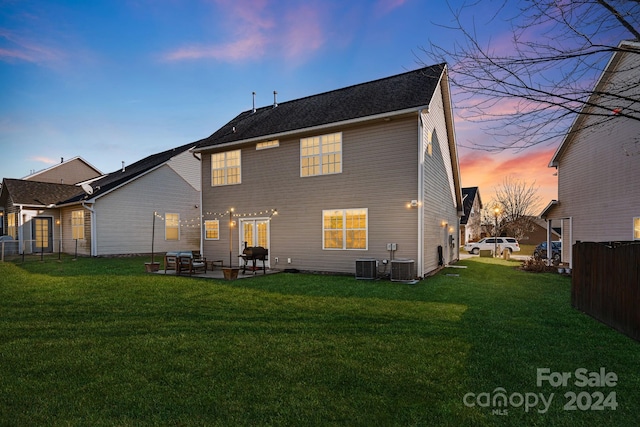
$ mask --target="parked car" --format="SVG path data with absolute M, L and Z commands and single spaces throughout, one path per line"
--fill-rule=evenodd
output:
M 488 237 L 482 239 L 477 242 L 470 242 L 464 245 L 464 249 L 470 253 L 474 254 L 478 254 L 480 250 L 493 250 L 497 245 L 497 250 L 501 253 L 504 249 L 508 249 L 511 253 L 520 251 L 520 247 L 518 242 L 515 238 L 509 237 Z
M 547 259 L 547 242 L 545 241 L 536 246 L 534 250 L 533 257 L 536 259 Z M 552 259 L 554 264 L 559 264 L 561 257 L 561 241 L 552 241 Z

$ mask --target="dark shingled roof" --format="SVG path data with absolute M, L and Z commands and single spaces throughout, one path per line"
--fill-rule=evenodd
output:
M 80 187 L 74 185 L 51 183 L 25 180 L 15 179 L 4 179 L 4 189 L 11 197 L 13 204 L 19 205 L 40 206 L 45 207 L 52 204 L 58 204 L 82 191 Z
M 478 187 L 468 187 L 466 188 L 461 188 L 463 200 L 463 215 L 460 220 L 460 224 L 463 225 L 467 224 L 472 207 L 477 195 L 478 191 Z
M 80 193 L 64 201 L 64 203 L 71 203 L 80 201 L 84 199 L 94 198 L 111 190 L 166 162 L 185 151 L 195 146 L 194 142 L 159 153 L 154 154 L 125 167 L 124 172 L 120 169 L 110 173 L 97 180 L 90 182 L 93 191 L 93 195 L 88 195 L 78 187 L 81 190 Z
M 438 64 L 401 74 L 332 91 L 299 99 L 259 108 L 255 112 L 248 110 L 240 114 L 210 136 L 197 142 L 197 149 L 262 137 L 334 123 L 427 106 L 430 102 L 446 64 Z

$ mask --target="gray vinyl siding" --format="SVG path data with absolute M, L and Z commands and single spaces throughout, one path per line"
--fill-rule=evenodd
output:
M 220 241 L 204 241 L 204 252 L 208 259 L 224 259 L 228 265 L 229 249 L 228 217 L 216 216 L 234 206 L 236 214 L 254 217 L 267 217 L 259 211 L 279 210 L 270 223 L 270 265 L 277 269 L 293 268 L 313 271 L 354 273 L 356 258 L 389 259 L 386 243 L 398 243 L 396 258 L 417 259 L 418 210 L 406 208 L 410 201 L 418 198 L 418 114 L 410 116 L 363 126 L 335 129 L 342 132 L 343 165 L 341 174 L 309 177 L 300 177 L 300 138 L 331 133 L 327 131 L 281 139 L 279 147 L 256 151 L 254 143 L 242 147 L 242 184 L 212 187 L 211 180 L 211 151 L 202 153 L 203 219 L 220 219 Z M 368 250 L 322 250 L 322 211 L 328 209 L 348 209 L 353 208 L 368 208 Z M 240 243 L 237 229 L 234 229 L 232 261 L 236 266 Z
M 424 215 L 424 260 L 423 265 L 424 275 L 438 268 L 438 246 L 442 246 L 444 264 L 449 263 L 458 258 L 459 232 L 459 219 L 455 204 L 456 197 L 454 193 L 453 167 L 458 167 L 452 165 L 444 113 L 444 106 L 440 85 L 433 98 L 428 113 L 422 113 L 423 151 L 423 193 Z M 432 155 L 427 154 L 428 134 L 431 133 Z M 452 247 L 449 235 L 453 236 L 454 242 Z
M 179 241 L 165 241 L 164 221 L 156 217 L 154 247 L 154 252 L 159 253 L 174 250 L 198 250 L 200 243 L 199 210 L 200 197 L 198 191 L 170 167 L 165 165 L 147 174 L 142 176 L 97 200 L 94 206 L 96 213 L 97 255 L 151 253 L 154 210 L 163 218 L 166 213 L 179 213 L 182 224 Z
M 200 180 L 201 172 L 200 163 L 191 151 L 186 151 L 168 160 L 167 165 L 173 169 L 198 192 L 200 191 Z
M 62 236 L 62 251 L 71 254 L 76 254 L 76 249 L 77 247 L 77 255 L 87 256 L 91 255 L 91 216 L 89 211 L 80 205 L 69 207 L 61 209 L 61 223 L 60 228 Z M 72 217 L 72 211 L 81 210 L 84 212 L 84 239 L 78 239 L 76 247 L 76 242 L 73 238 Z
M 566 148 L 558 160 L 558 204 L 551 213 L 552 218 L 572 218 L 572 241 L 593 241 L 633 240 L 633 218 L 640 216 L 640 145 L 638 138 L 640 134 L 640 121 L 620 117 L 614 117 L 606 123 L 588 128 L 594 119 L 588 117 L 586 125 L 587 129 L 580 131 Z M 627 55 L 618 66 L 618 70 L 630 70 L 628 75 L 620 74 L 616 77 L 626 82 L 637 81 L 640 67 L 640 55 Z M 627 93 L 627 97 L 637 99 L 640 94 L 640 87 L 635 84 L 634 93 Z
M 33 181 L 68 184 L 73 184 L 95 178 L 101 174 L 88 165 L 83 161 L 79 159 L 74 159 L 66 163 L 53 167 L 49 169 L 25 178 L 25 179 Z

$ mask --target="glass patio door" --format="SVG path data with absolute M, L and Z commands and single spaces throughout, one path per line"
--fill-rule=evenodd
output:
M 52 218 L 45 218 L 35 217 L 32 221 L 33 252 L 39 253 L 42 252 L 53 252 L 53 237 Z
M 269 219 L 240 219 L 240 226 L 241 233 L 240 238 L 240 254 L 244 248 L 245 242 L 248 247 L 260 246 L 269 249 Z M 266 261 L 266 265 L 269 266 L 269 261 Z

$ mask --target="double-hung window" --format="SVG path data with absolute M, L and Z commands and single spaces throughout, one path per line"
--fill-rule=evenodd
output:
M 179 218 L 179 214 L 175 213 L 165 213 L 165 240 L 179 240 L 179 226 L 180 222 Z
M 302 177 L 342 173 L 342 133 L 337 133 L 300 139 L 300 173 Z
M 323 249 L 335 249 L 339 250 L 358 249 L 367 249 L 368 231 L 368 209 L 333 209 L 331 210 L 323 210 Z
M 216 186 L 239 184 L 241 183 L 241 150 L 235 150 L 220 153 L 212 154 L 211 159 L 212 178 L 211 185 Z
M 219 220 L 206 220 L 205 223 L 205 240 L 219 240 Z
M 84 239 L 84 210 L 75 210 L 71 212 L 72 236 L 73 239 Z

